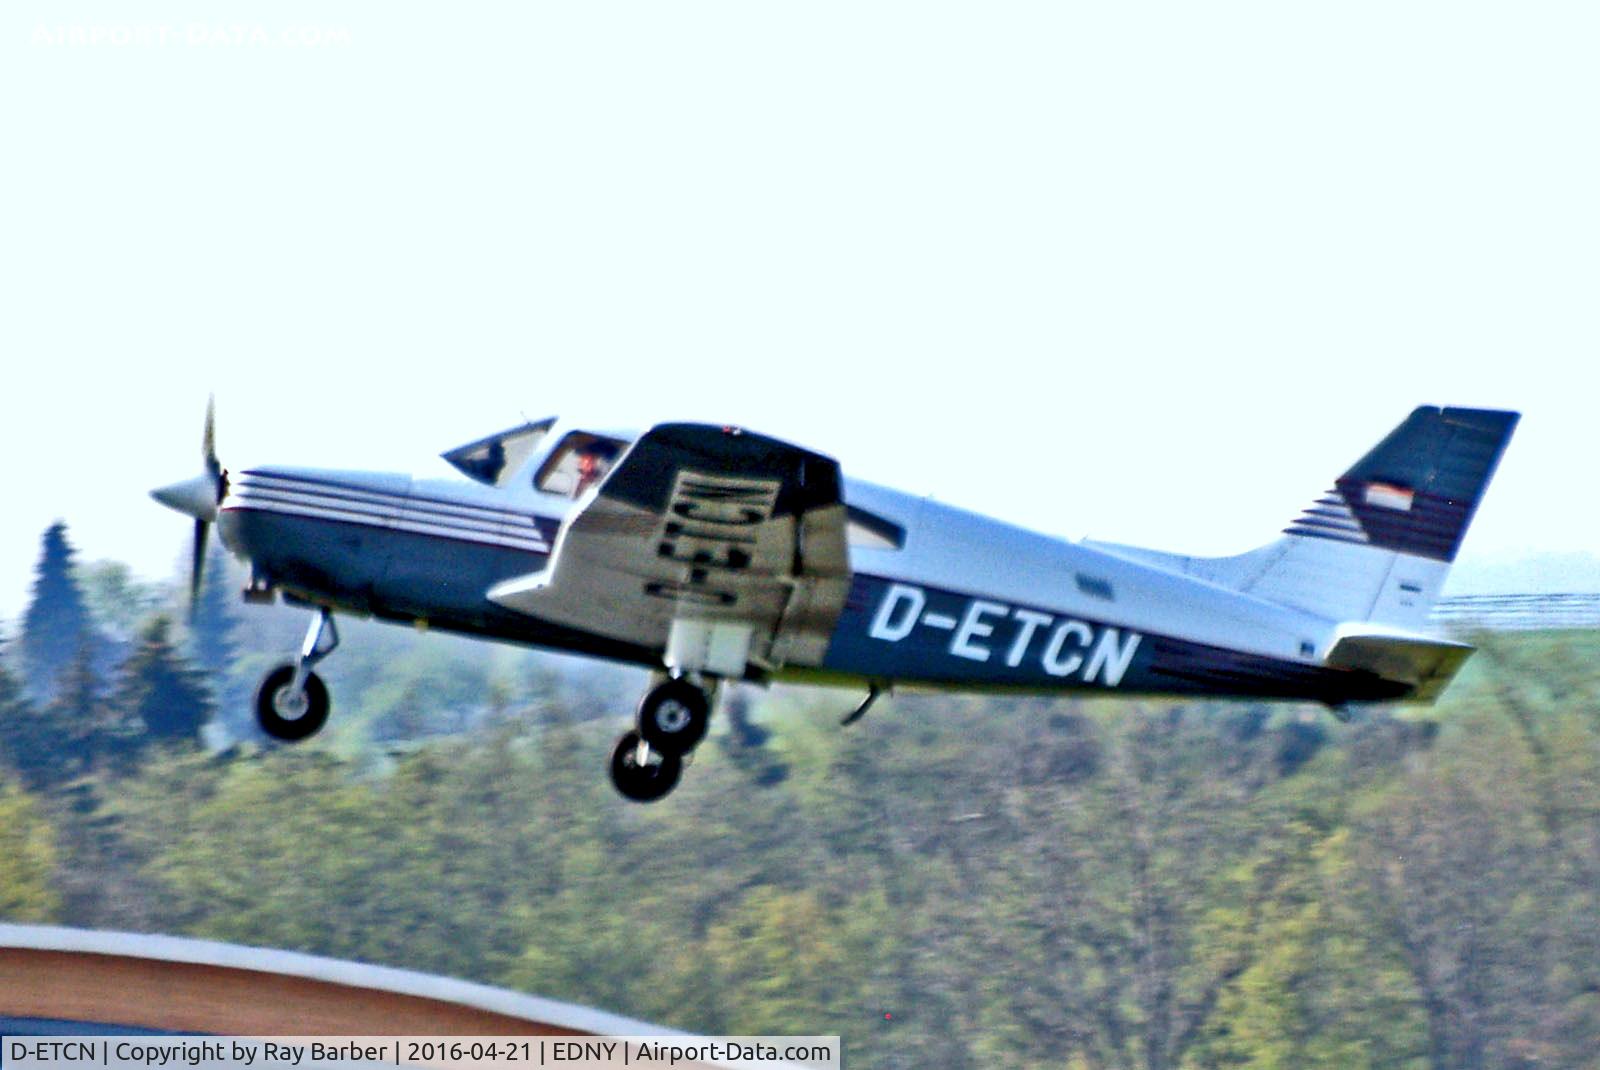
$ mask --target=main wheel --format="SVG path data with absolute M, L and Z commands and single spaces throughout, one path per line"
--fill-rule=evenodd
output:
M 681 757 L 698 745 L 705 736 L 709 724 L 710 699 L 703 689 L 683 679 L 669 679 L 648 692 L 640 704 L 638 715 L 639 732 L 652 749 L 667 754 Z
M 330 699 L 325 685 L 314 672 L 307 675 L 303 690 L 297 693 L 291 690 L 295 669 L 293 665 L 282 665 L 267 674 L 257 694 L 256 709 L 258 724 L 267 735 L 286 742 L 303 740 L 316 733 L 326 721 L 330 707 Z
M 682 769 L 682 759 L 651 748 L 643 765 L 639 760 L 640 734 L 631 730 L 618 740 L 612 755 L 610 771 L 614 786 L 624 797 L 637 802 L 653 802 L 667 795 L 677 785 Z

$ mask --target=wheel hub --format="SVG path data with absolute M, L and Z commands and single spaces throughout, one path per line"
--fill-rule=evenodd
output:
M 655 716 L 656 724 L 663 733 L 674 734 L 684 731 L 692 721 L 692 712 L 683 704 L 675 700 L 668 700 L 658 706 Z
M 307 713 L 309 702 L 304 689 L 296 690 L 286 686 L 275 692 L 272 701 L 273 710 L 280 717 L 288 721 L 298 720 Z

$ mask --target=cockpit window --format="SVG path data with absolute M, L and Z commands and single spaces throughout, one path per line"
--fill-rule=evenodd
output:
M 490 485 L 498 485 L 516 473 L 548 433 L 554 422 L 553 418 L 523 425 L 454 449 L 443 454 L 444 459 L 462 473 L 479 482 Z
M 572 432 L 561 441 L 537 474 L 535 484 L 538 489 L 547 493 L 576 498 L 602 479 L 629 444 L 622 440 L 608 438 L 584 432 Z

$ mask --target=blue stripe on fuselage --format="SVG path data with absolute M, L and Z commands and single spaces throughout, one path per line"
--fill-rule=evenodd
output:
M 405 623 L 425 619 L 431 628 L 505 640 L 647 665 L 659 664 L 659 652 L 539 620 L 489 602 L 485 592 L 496 583 L 545 568 L 548 555 L 473 541 L 243 507 L 231 507 L 219 514 L 219 530 L 228 547 L 249 556 L 258 575 L 307 600 Z
M 1370 675 L 1252 654 L 1151 633 L 1116 623 L 858 572 L 821 669 L 828 674 L 945 686 L 1251 697 L 1307 698 L 1335 702 L 1399 698 L 1410 689 Z M 484 596 L 493 584 L 544 569 L 549 556 L 508 545 L 396 530 L 377 521 L 353 522 L 279 512 L 263 505 L 224 507 L 219 524 L 228 546 L 249 556 L 263 576 L 310 599 L 398 620 L 425 618 L 435 627 L 653 665 L 661 653 L 548 623 L 503 609 Z M 556 528 L 555 520 L 535 516 L 533 523 Z
M 1120 624 L 882 577 L 857 573 L 823 666 L 826 671 L 906 683 L 1038 690 L 1111 690 L 1133 693 L 1299 698 L 1333 702 L 1402 698 L 1408 688 L 1368 675 L 1247 653 L 1151 633 Z

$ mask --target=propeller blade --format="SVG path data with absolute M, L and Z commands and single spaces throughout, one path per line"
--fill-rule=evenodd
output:
M 208 523 L 216 519 L 217 510 L 226 494 L 227 476 L 215 452 L 215 429 L 214 398 L 208 398 L 202 441 L 202 460 L 205 471 L 201 475 L 151 491 L 151 495 L 160 503 L 194 518 Z
M 214 395 L 209 395 L 207 405 L 202 444 L 202 458 L 207 472 L 220 487 L 223 471 L 215 450 L 215 416 Z
M 191 624 L 195 617 L 202 583 L 210 524 L 207 520 L 197 518 L 194 523 L 194 534 L 191 569 L 189 607 L 189 617 Z

